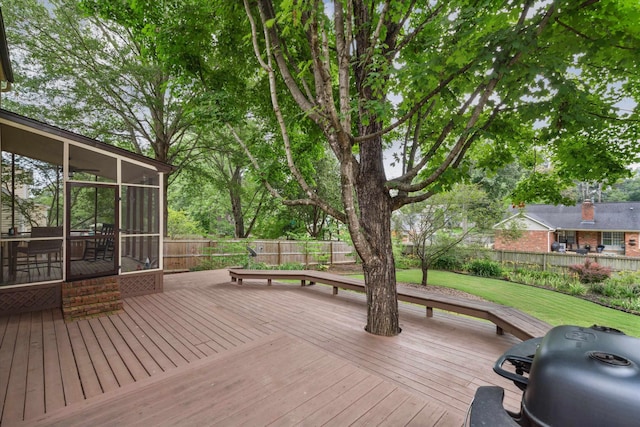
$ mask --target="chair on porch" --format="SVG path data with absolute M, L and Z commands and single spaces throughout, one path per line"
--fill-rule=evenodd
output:
M 43 255 L 47 255 L 47 276 L 51 275 L 52 262 L 59 263 L 56 267 L 62 269 L 62 238 L 63 232 L 62 227 L 33 227 L 31 231 L 31 238 L 59 237 L 59 239 L 45 240 L 35 240 L 29 241 L 23 246 L 17 246 L 17 256 L 23 255 L 26 256 L 26 264 L 21 264 L 27 268 L 20 271 L 26 271 L 28 275 L 28 280 L 31 281 L 31 275 L 32 267 L 35 266 L 39 276 L 40 274 L 39 256 Z
M 101 254 L 104 261 L 110 255 L 109 259 L 113 260 L 114 242 L 114 224 L 103 223 L 100 233 L 97 234 L 95 239 L 87 240 L 83 256 L 83 260 L 87 260 L 96 261 Z

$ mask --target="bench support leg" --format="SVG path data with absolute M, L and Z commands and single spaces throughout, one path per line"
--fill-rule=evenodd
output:
M 333 295 L 337 295 L 338 293 L 338 287 L 334 286 L 333 289 Z
M 238 285 L 242 285 L 243 280 L 244 279 L 240 278 L 238 280 Z
M 433 308 L 427 306 L 426 309 L 426 316 L 430 318 L 431 317 L 433 317 Z
M 301 286 L 304 286 L 302 287 L 306 286 L 306 281 L 305 280 L 301 280 Z
M 504 335 L 504 330 L 500 326 L 496 326 L 496 334 L 499 335 Z
M 234 282 L 238 281 L 237 280 L 236 277 L 231 277 L 231 281 Z
M 272 279 L 268 279 L 267 281 L 267 285 L 270 286 L 272 285 Z

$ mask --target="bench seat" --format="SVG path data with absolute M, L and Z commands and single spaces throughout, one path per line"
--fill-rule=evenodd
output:
M 442 295 L 418 289 L 400 289 L 397 293 L 398 300 L 419 305 L 426 307 L 426 317 L 432 317 L 434 308 L 457 313 L 490 321 L 496 325 L 496 332 L 501 335 L 507 332 L 523 340 L 543 336 L 551 329 L 551 325 L 516 309 L 506 306 L 490 302 L 473 300 L 466 298 Z M 363 280 L 330 273 L 308 270 L 259 270 L 229 269 L 231 280 L 241 285 L 244 279 L 267 280 L 267 284 L 271 286 L 272 280 L 300 280 L 302 286 L 311 285 L 318 283 L 332 286 L 334 296 L 340 288 L 363 292 L 367 291 Z

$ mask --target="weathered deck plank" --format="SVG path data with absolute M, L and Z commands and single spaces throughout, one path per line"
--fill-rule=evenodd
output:
M 70 341 L 72 345 L 73 357 L 75 361 L 82 386 L 85 398 L 93 397 L 102 394 L 103 390 L 91 360 L 91 356 L 85 343 L 78 323 L 72 323 L 67 325 Z
M 59 356 L 55 325 L 53 321 L 53 313 L 50 311 L 42 311 L 43 321 L 43 331 L 44 383 L 45 409 L 50 411 L 65 406 L 64 393 L 59 393 L 63 388 L 62 370 Z
M 137 315 L 134 310 L 130 310 L 118 316 L 110 316 L 113 321 L 120 334 L 125 338 L 129 347 L 133 350 L 144 365 L 147 372 L 151 375 L 160 372 L 164 372 L 177 366 L 163 350 L 162 347 L 158 346 L 151 337 L 156 333 L 149 327 L 145 329 L 146 324 L 139 325 L 134 319 Z M 185 359 L 178 358 L 184 362 Z
M 68 329 L 64 323 L 61 311 L 57 310 L 51 310 L 52 317 L 56 338 L 57 351 L 60 364 L 60 370 L 63 387 L 62 391 L 57 393 L 64 396 L 66 405 L 76 402 L 82 401 L 85 397 L 83 390 L 83 385 L 81 381 L 76 360 L 73 351 Z M 47 409 L 58 409 L 56 406 Z
M 44 360 L 43 323 L 42 312 L 35 312 L 31 314 L 31 332 L 27 364 L 27 378 L 24 410 L 25 414 L 40 414 L 45 412 L 45 392 L 44 388 L 45 384 L 42 380 L 44 376 Z
M 91 322 L 99 324 L 102 329 L 101 336 L 109 338 L 113 345 L 113 351 L 117 354 L 121 372 L 117 373 L 118 383 L 121 385 L 140 380 L 149 376 L 148 372 L 142 364 L 138 357 L 131 349 L 120 333 L 116 328 L 110 318 L 106 317 L 94 319 Z M 111 365 L 113 358 L 107 357 Z
M 2 419 L 8 418 L 8 413 L 5 408 L 7 404 L 6 400 L 9 388 L 9 379 L 11 375 L 13 361 L 16 348 L 16 344 L 18 339 L 19 323 L 19 315 L 6 316 L 6 325 L 3 336 L 2 343 L 0 347 L 0 415 L 2 415 Z M 14 391 L 19 394 L 19 389 Z M 13 393 L 14 389 L 10 391 Z
M 3 415 L 3 421 L 14 422 L 23 419 L 24 406 L 26 394 L 26 387 L 28 367 L 28 358 L 31 335 L 30 329 L 31 325 L 31 317 L 30 313 L 24 313 L 19 316 L 16 338 L 25 337 L 29 337 L 25 339 L 16 339 L 15 346 L 13 352 L 12 359 L 9 364 L 11 368 L 7 383 L 7 393 L 4 404 Z

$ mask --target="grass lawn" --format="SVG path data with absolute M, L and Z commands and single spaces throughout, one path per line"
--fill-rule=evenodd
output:
M 548 290 L 495 279 L 484 278 L 441 271 L 429 271 L 428 282 L 433 285 L 453 288 L 473 294 L 493 302 L 513 307 L 532 315 L 554 326 L 564 324 L 583 326 L 589 326 L 596 324 L 616 328 L 631 336 L 640 337 L 640 316 L 634 315 L 609 308 L 575 297 Z M 397 278 L 398 282 L 413 283 L 421 283 L 421 270 L 397 270 Z

